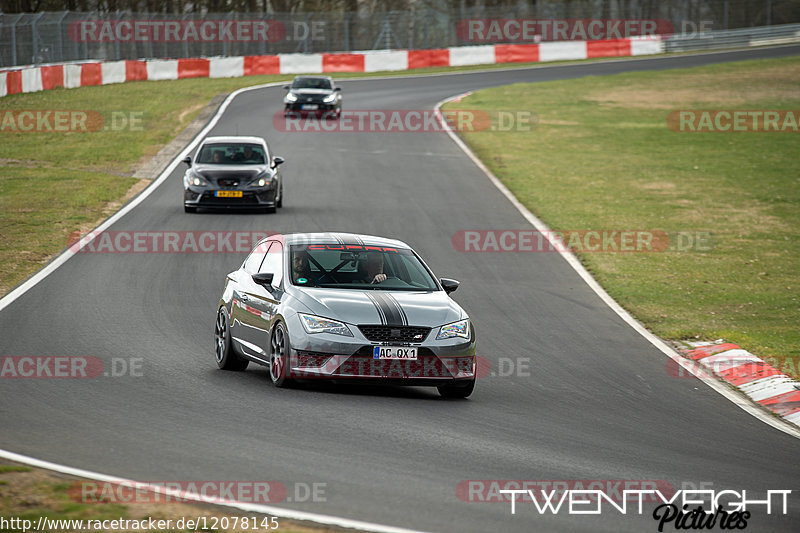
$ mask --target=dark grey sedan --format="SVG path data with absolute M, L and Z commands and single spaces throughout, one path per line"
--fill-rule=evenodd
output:
M 285 162 L 280 156 L 272 156 L 265 140 L 259 137 L 239 136 L 207 137 L 197 150 L 194 160 L 188 155 L 183 161 L 188 167 L 183 178 L 184 190 L 184 208 L 186 212 L 195 212 L 199 208 L 258 209 L 274 213 L 283 203 L 283 185 L 278 166 Z
M 217 312 L 215 332 L 216 360 L 219 367 L 228 370 L 244 370 L 251 361 L 268 367 L 271 381 L 279 388 L 293 382 L 317 379 L 435 386 L 444 397 L 463 398 L 472 394 L 476 378 L 475 333 L 468 315 L 449 295 L 460 285 L 457 281 L 445 278 L 437 279 L 418 255 L 405 243 L 384 238 L 350 234 L 306 234 L 274 235 L 260 242 L 237 270 L 228 274 Z

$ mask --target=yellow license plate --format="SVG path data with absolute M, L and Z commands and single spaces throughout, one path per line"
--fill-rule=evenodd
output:
M 241 191 L 215 191 L 215 197 L 219 197 L 238 198 L 243 196 L 243 192 Z

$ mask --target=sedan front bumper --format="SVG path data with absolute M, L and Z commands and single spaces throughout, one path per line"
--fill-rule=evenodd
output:
M 255 208 L 269 208 L 276 207 L 276 189 L 269 189 L 242 191 L 242 197 L 219 197 L 215 196 L 215 190 L 199 189 L 188 188 L 184 190 L 184 206 L 188 207 L 203 208 L 234 208 L 246 209 Z

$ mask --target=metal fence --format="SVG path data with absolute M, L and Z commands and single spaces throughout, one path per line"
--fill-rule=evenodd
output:
M 470 40 L 458 28 L 469 20 L 569 20 L 582 19 L 667 21 L 671 33 L 684 35 L 686 41 L 677 36 L 676 41 L 702 43 L 697 33 L 740 27 L 800 23 L 800 2 L 796 0 L 539 0 L 534 3 L 517 2 L 512 8 L 435 8 L 436 1 L 405 11 L 277 13 L 195 13 L 181 14 L 117 12 L 108 13 L 67 11 L 14 14 L 0 14 L 0 67 L 72 61 L 231 56 L 289 53 L 337 52 L 384 49 L 425 49 L 480 44 Z M 167 24 L 184 29 L 204 23 L 217 23 L 217 28 L 243 28 L 246 33 L 260 32 L 260 38 L 239 39 L 235 33 L 215 39 L 187 37 L 184 33 L 168 38 L 162 33 L 156 36 L 153 31 L 164 32 Z M 148 28 L 137 38 L 128 38 L 137 26 Z M 490 42 L 516 42 L 502 35 Z M 543 40 L 558 40 L 558 36 L 542 35 Z M 264 39 L 265 25 L 269 28 Z
M 793 43 L 800 43 L 800 24 L 787 24 L 777 26 L 715 31 L 683 35 L 676 35 L 665 42 L 665 51 L 673 52 L 708 50 L 766 45 L 775 45 Z

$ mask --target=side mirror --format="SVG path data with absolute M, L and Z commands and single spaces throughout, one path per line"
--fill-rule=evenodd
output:
M 255 283 L 269 290 L 273 289 L 272 288 L 272 282 L 274 278 L 274 273 L 258 273 L 252 275 L 252 278 Z
M 276 168 L 280 165 L 284 163 L 285 163 L 285 159 L 279 156 L 275 156 L 274 158 L 273 156 L 271 168 Z
M 460 286 L 460 282 L 456 280 L 447 278 L 440 278 L 440 282 L 443 288 L 448 295 L 453 292 Z
M 284 85 L 283 88 L 285 90 L 290 90 L 290 86 L 288 85 Z
M 181 161 L 191 167 L 192 165 L 191 157 L 189 156 L 187 156 Z
M 341 87 L 336 87 L 335 86 L 334 91 L 341 91 Z

